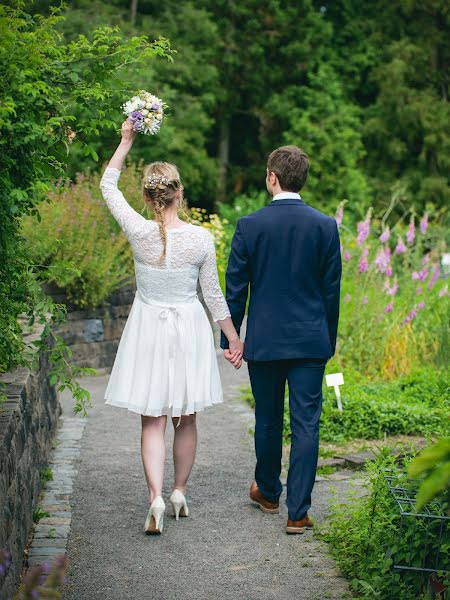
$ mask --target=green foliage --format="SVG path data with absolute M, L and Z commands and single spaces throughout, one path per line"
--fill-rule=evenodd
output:
M 434 369 L 428 368 L 390 382 L 381 381 L 366 383 L 354 381 L 349 372 L 345 378 L 345 384 L 341 387 L 343 412 L 337 411 L 334 389 L 325 387 L 321 427 L 321 440 L 326 441 L 338 442 L 356 438 L 371 439 L 382 439 L 385 435 L 389 436 L 402 434 L 415 435 L 440 434 L 448 425 L 447 421 L 450 408 L 449 400 L 441 397 L 435 391 L 442 375 Z M 450 376 L 450 371 L 446 376 Z
M 47 513 L 49 512 L 43 510 L 42 506 L 38 504 L 35 508 L 33 512 L 33 519 L 34 523 L 40 522 L 38 521 L 43 518 L 50 517 L 50 513 Z
M 0 302 L 2 308 L 0 319 L 0 372 L 8 370 L 17 364 L 30 366 L 36 359 L 35 349 L 47 351 L 44 341 L 51 335 L 51 326 L 62 319 L 64 310 L 43 294 L 41 285 L 45 278 L 35 269 L 21 231 L 21 217 L 28 215 L 40 219 L 38 206 L 49 195 L 55 179 L 64 175 L 67 156 L 71 146 L 78 147 L 82 154 L 96 161 L 98 156 L 90 141 L 103 129 L 116 129 L 118 125 L 119 107 L 123 97 L 124 79 L 119 78 L 122 70 L 140 64 L 144 65 L 157 56 L 170 57 L 169 44 L 164 38 L 150 43 L 145 36 L 123 37 L 117 28 L 103 27 L 91 32 L 91 38 L 81 35 L 66 43 L 58 29 L 63 18 L 60 9 L 51 8 L 48 16 L 31 15 L 24 11 L 24 2 L 14 0 L 11 6 L 0 5 L 0 83 L 3 95 L 0 111 Z M 50 354 L 61 369 L 56 378 L 74 389 L 80 409 L 88 395 L 71 376 L 85 372 L 81 369 L 71 369 L 61 354 L 65 346 L 58 339 Z M 22 334 L 24 318 L 30 327 L 36 320 L 44 325 L 41 340 L 33 342 L 35 348 L 25 342 Z
M 332 554 L 342 572 L 351 580 L 351 588 L 360 598 L 387 600 L 398 598 L 404 600 L 424 600 L 430 597 L 427 592 L 428 573 L 396 570 L 392 565 L 399 564 L 411 566 L 431 565 L 431 560 L 440 547 L 438 566 L 443 569 L 449 548 L 445 535 L 439 547 L 439 522 L 413 517 L 404 517 L 401 529 L 398 505 L 389 491 L 384 475 L 388 469 L 389 474 L 395 478 L 397 487 L 404 487 L 413 495 L 415 491 L 405 475 L 409 458 L 396 465 L 390 453 L 391 448 L 381 448 L 375 462 L 368 465 L 368 478 L 365 495 L 356 489 L 344 499 L 336 497 L 331 504 L 326 527 L 322 529 L 321 535 L 330 545 Z M 435 514 L 445 515 L 445 507 L 436 505 L 432 509 Z
M 64 289 L 70 301 L 81 308 L 99 306 L 114 290 L 133 278 L 133 263 L 131 251 L 128 241 L 109 211 L 101 195 L 99 187 L 100 174 L 78 175 L 74 183 L 66 182 L 49 195 L 49 203 L 42 204 L 39 208 L 41 222 L 37 228 L 34 217 L 28 216 L 22 220 L 22 233 L 27 242 L 36 271 L 42 273 L 42 277 Z M 137 178 L 131 177 L 136 172 L 130 173 L 130 169 L 123 174 L 124 186 L 130 181 L 137 183 Z M 137 197 L 139 192 L 131 186 L 129 190 L 132 196 Z
M 450 310 L 448 286 L 441 275 L 441 258 L 447 247 L 445 226 L 447 216 L 437 213 L 423 234 L 418 226 L 418 219 L 413 210 L 407 222 L 414 218 L 415 239 L 410 243 L 406 242 L 406 225 L 394 217 L 389 208 L 381 218 L 371 218 L 370 230 L 366 239 L 361 243 L 354 225 L 349 226 L 346 211 L 340 228 L 343 262 L 340 315 L 337 349 L 333 362 L 337 370 L 356 370 L 372 378 L 392 379 L 408 373 L 423 364 L 447 365 L 450 360 Z M 383 244 L 379 239 L 386 226 L 390 226 L 390 239 Z M 403 240 L 406 249 L 400 254 L 395 253 L 399 235 Z M 389 256 L 388 264 L 380 265 L 379 261 L 387 252 Z M 397 200 L 394 196 L 391 205 L 392 210 Z
M 338 411 L 333 388 L 323 387 L 323 404 L 320 428 L 321 441 L 336 443 L 354 439 L 381 439 L 385 436 L 403 435 L 438 435 L 445 432 L 448 427 L 448 417 L 450 406 L 448 397 L 442 396 L 439 391 L 442 381 L 450 377 L 450 372 L 443 374 L 433 368 L 428 368 L 412 373 L 407 376 L 388 382 L 379 381 L 369 382 L 360 374 L 349 372 L 345 374 L 345 384 L 341 388 L 343 411 Z M 286 444 L 290 441 L 290 428 L 288 400 L 286 397 L 285 405 L 283 434 Z M 254 399 L 249 387 L 243 393 L 243 398 L 254 407 Z M 328 373 L 334 371 L 331 367 L 327 366 Z
M 326 210 L 332 199 L 351 198 L 351 210 L 357 213 L 358 206 L 367 207 L 371 202 L 372 190 L 362 167 L 365 152 L 360 129 L 361 109 L 347 100 L 343 91 L 339 76 L 330 64 L 319 64 L 316 70 L 308 72 L 307 83 L 303 89 L 284 90 L 277 99 L 273 98 L 272 103 L 279 102 L 283 111 L 288 114 L 288 124 L 283 136 L 283 142 L 287 144 L 295 144 L 303 148 L 310 157 L 310 172 L 304 193 L 316 208 Z M 285 107 L 286 97 L 291 98 L 291 106 Z M 274 114 L 279 114 L 279 107 L 274 105 Z
M 40 469 L 40 477 L 42 482 L 49 481 L 53 480 L 53 474 L 51 466 L 47 466 Z
M 439 495 L 445 492 L 447 495 L 447 500 L 450 505 L 450 438 L 447 437 L 440 440 L 433 445 L 425 449 L 413 460 L 409 466 L 408 475 L 413 478 L 416 477 L 424 477 L 417 495 L 416 502 L 416 509 L 419 510 L 425 505 Z

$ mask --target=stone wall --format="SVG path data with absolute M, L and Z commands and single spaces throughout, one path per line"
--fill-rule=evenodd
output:
M 5 576 L 0 576 L 0 600 L 4 600 L 12 595 L 19 581 L 22 568 L 23 553 L 33 524 L 33 512 L 36 506 L 36 501 L 41 488 L 40 469 L 47 465 L 52 439 L 55 433 L 61 409 L 54 386 L 49 386 L 48 375 L 49 366 L 45 356 L 41 355 L 38 368 L 33 372 L 21 367 L 0 375 L 1 390 L 7 397 L 6 402 L 0 405 L 0 548 L 10 549 L 12 556 L 12 566 Z M 38 329 L 31 337 L 36 337 L 41 334 Z
M 46 285 L 43 290 L 52 297 L 55 302 L 65 304 L 67 308 L 66 321 L 55 331 L 73 351 L 70 362 L 80 367 L 90 367 L 107 370 L 111 368 L 117 351 L 119 341 L 128 316 L 135 293 L 135 287 L 133 283 L 124 286 L 112 293 L 100 307 L 94 308 L 81 309 L 69 301 L 63 290 L 54 285 Z

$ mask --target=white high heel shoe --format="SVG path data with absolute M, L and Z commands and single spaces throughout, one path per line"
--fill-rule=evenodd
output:
M 148 512 L 144 527 L 144 532 L 151 534 L 158 534 L 162 533 L 163 529 L 163 523 L 165 508 L 165 504 L 161 496 L 157 496 L 152 502 Z
M 189 512 L 185 496 L 180 490 L 176 489 L 171 493 L 170 500 L 173 509 L 173 513 L 177 521 L 179 520 L 179 516 L 184 517 L 188 517 Z

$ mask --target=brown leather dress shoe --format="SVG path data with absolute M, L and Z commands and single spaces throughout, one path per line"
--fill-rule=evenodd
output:
M 291 534 L 300 534 L 304 533 L 308 529 L 313 529 L 314 524 L 309 518 L 307 514 L 303 519 L 295 521 L 288 519 L 286 529 L 286 533 Z
M 255 481 L 251 485 L 249 493 L 250 499 L 256 504 L 257 504 L 262 511 L 267 513 L 278 514 L 279 512 L 279 502 L 274 503 L 268 500 L 263 496 L 258 487 Z

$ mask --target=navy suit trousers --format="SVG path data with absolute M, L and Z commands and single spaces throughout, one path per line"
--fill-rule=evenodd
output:
M 273 502 L 277 501 L 282 491 L 282 485 L 280 481 L 282 453 L 282 438 L 284 415 L 285 387 L 287 382 L 289 390 L 289 406 L 291 430 L 291 446 L 286 499 L 289 519 L 296 520 L 302 519 L 311 507 L 311 495 L 315 480 L 318 459 L 319 443 L 319 424 L 322 407 L 322 382 L 327 359 L 317 359 L 300 358 L 268 361 L 247 361 L 252 390 L 255 400 L 255 412 L 256 422 L 254 435 L 256 458 L 255 480 L 262 494 L 269 500 Z

